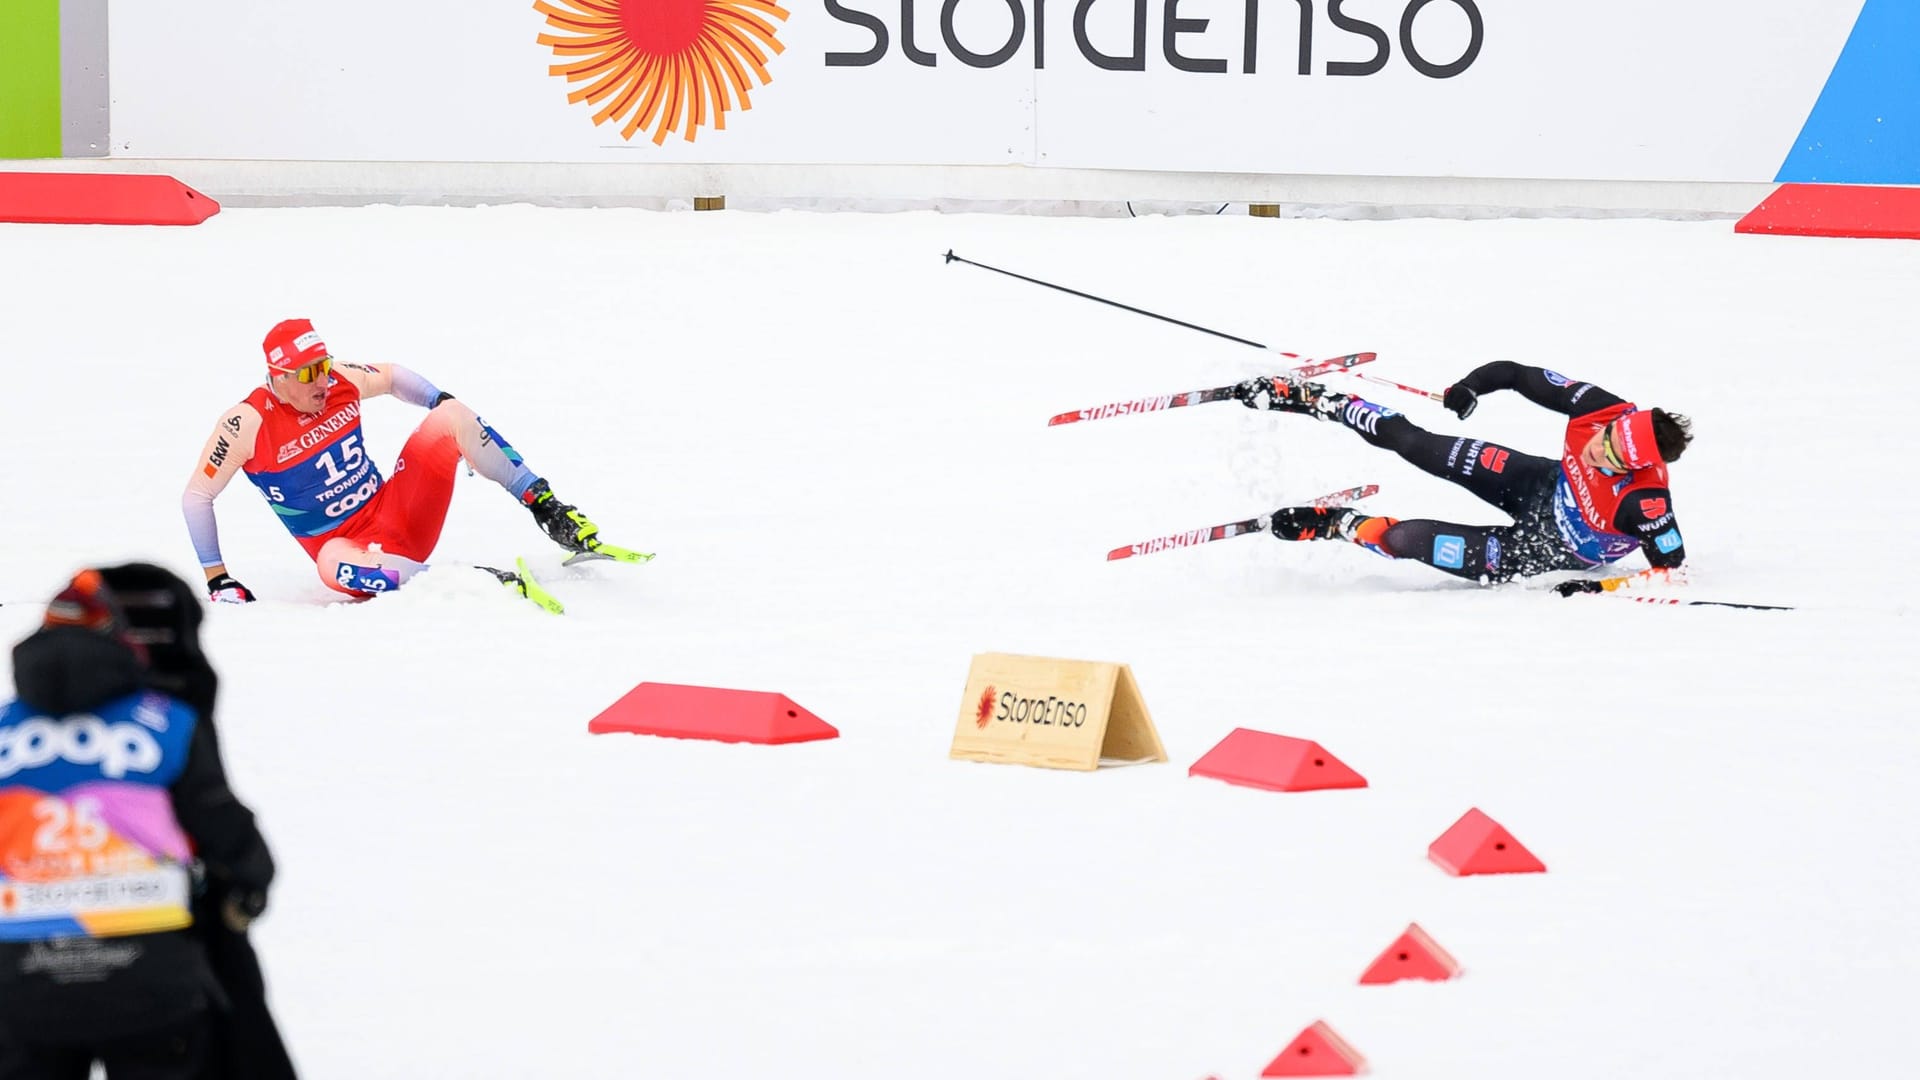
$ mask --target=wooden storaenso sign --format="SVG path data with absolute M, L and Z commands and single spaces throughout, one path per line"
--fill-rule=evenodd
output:
M 1106 763 L 1166 762 L 1167 757 L 1130 668 L 1121 664 L 989 653 L 973 657 L 949 758 L 1091 771 Z

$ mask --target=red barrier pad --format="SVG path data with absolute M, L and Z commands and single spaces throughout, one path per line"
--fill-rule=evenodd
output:
M 169 176 L 150 174 L 84 173 L 24 173 L 0 172 L 0 222 L 47 224 L 197 225 L 219 211 L 219 203 Z
M 1456 876 L 1491 874 L 1545 872 L 1545 865 L 1497 822 L 1474 807 L 1430 845 L 1429 858 L 1447 872 Z
M 1460 966 L 1454 958 L 1417 924 L 1410 924 L 1406 931 L 1387 948 L 1363 973 L 1359 981 L 1362 985 L 1388 984 L 1406 979 L 1441 981 L 1452 979 L 1460 973 Z
M 1264 1068 L 1260 1075 L 1264 1078 L 1315 1076 L 1351 1076 L 1365 1072 L 1365 1059 L 1322 1020 L 1304 1030 Z
M 1788 184 L 1781 187 L 1735 225 L 1735 232 L 1837 237 L 1920 239 L 1920 187 L 1823 184 Z
M 782 694 L 643 682 L 591 720 L 588 731 L 595 734 L 621 732 L 718 741 L 781 744 L 835 738 L 840 732 Z
M 1238 727 L 1189 768 L 1189 775 L 1215 778 L 1234 784 L 1282 792 L 1368 787 L 1366 779 L 1315 742 Z

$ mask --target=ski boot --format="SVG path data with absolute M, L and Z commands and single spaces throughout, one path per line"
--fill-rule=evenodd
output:
M 1258 377 L 1241 382 L 1235 387 L 1235 398 L 1251 409 L 1303 413 L 1324 421 L 1336 418 L 1349 401 L 1348 395 L 1328 391 L 1322 384 L 1281 375 Z
M 599 527 L 575 507 L 560 501 L 553 495 L 546 480 L 540 478 L 532 484 L 521 498 L 543 531 L 558 544 L 574 554 L 564 561 L 565 566 L 592 559 L 639 563 L 651 560 L 654 555 L 605 544 L 598 538 Z
M 545 479 L 535 481 L 520 498 L 538 524 L 549 537 L 565 549 L 578 553 L 592 551 L 591 543 L 597 536 L 599 527 L 573 506 L 560 501 L 554 496 Z
M 1352 540 L 1354 536 L 1353 522 L 1366 517 L 1351 507 L 1332 507 L 1297 506 L 1277 510 L 1272 516 L 1271 530 L 1277 538 L 1288 541 L 1335 540 Z
M 1331 507 L 1299 506 L 1280 509 L 1272 515 L 1271 531 L 1277 538 L 1290 541 L 1325 540 L 1340 540 L 1350 542 L 1387 557 L 1394 557 L 1382 546 L 1386 532 L 1399 522 L 1397 518 L 1367 515 L 1351 507 Z

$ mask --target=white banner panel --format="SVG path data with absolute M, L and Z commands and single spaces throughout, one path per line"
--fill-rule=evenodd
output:
M 1845 43 L 1863 0 L 1614 0 L 1602 5 L 1549 0 L 666 0 L 341 0 L 321 6 L 265 0 L 211 0 L 191 7 L 166 2 L 115 5 L 112 17 L 112 149 L 121 157 L 375 161 L 907 164 L 1021 164 L 1168 171 L 1566 179 L 1768 181 L 1779 170 Z M 570 64 L 583 76 L 573 82 L 548 70 Z

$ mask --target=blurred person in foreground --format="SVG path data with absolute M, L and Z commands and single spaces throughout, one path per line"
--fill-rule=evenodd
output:
M 572 554 L 568 562 L 596 558 L 639 563 L 652 557 L 601 542 L 598 526 L 572 505 L 561 502 L 506 441 L 473 410 L 408 367 L 337 362 L 308 319 L 288 319 L 275 325 L 263 341 L 267 380 L 221 416 L 206 441 L 183 496 L 183 512 L 212 600 L 234 603 L 253 602 L 255 594 L 229 574 L 220 549 L 213 502 L 237 472 L 243 472 L 315 564 L 318 575 L 329 589 L 361 599 L 396 589 L 426 566 L 443 527 L 460 461 L 498 485 L 525 507 L 548 537 Z M 387 395 L 427 410 L 427 416 L 404 443 L 390 480 L 383 476 L 367 450 L 360 423 L 362 400 Z M 525 596 L 528 585 L 511 572 L 489 571 Z
M 1650 568 L 1639 577 L 1666 579 L 1684 564 L 1686 553 L 1673 508 L 1667 465 L 1678 460 L 1693 439 L 1689 418 L 1657 408 L 1645 409 L 1597 386 L 1544 369 L 1500 360 L 1478 368 L 1445 390 L 1443 404 L 1463 421 L 1475 410 L 1480 395 L 1511 388 L 1536 405 L 1570 417 L 1558 458 L 1533 455 L 1485 440 L 1427 432 L 1391 408 L 1281 374 L 1241 382 L 1236 396 L 1250 408 L 1301 413 L 1338 424 L 1433 476 L 1453 482 L 1512 517 L 1512 525 L 1480 525 L 1366 515 L 1351 507 L 1288 507 L 1273 512 L 1271 530 L 1280 540 L 1344 540 L 1389 557 L 1419 561 L 1456 577 L 1497 583 L 1554 571 L 1597 569 L 1643 551 Z M 1604 590 L 1598 579 L 1562 581 L 1554 588 L 1563 595 Z
M 218 680 L 198 647 L 199 602 L 188 583 L 153 565 L 131 565 L 82 572 L 49 604 L 43 626 L 12 650 L 17 699 L 0 707 L 0 1080 L 84 1080 L 97 1060 L 111 1080 L 293 1076 L 292 1067 L 265 1004 L 264 984 L 245 929 L 265 908 L 274 865 L 250 812 L 228 787 L 211 718 Z

